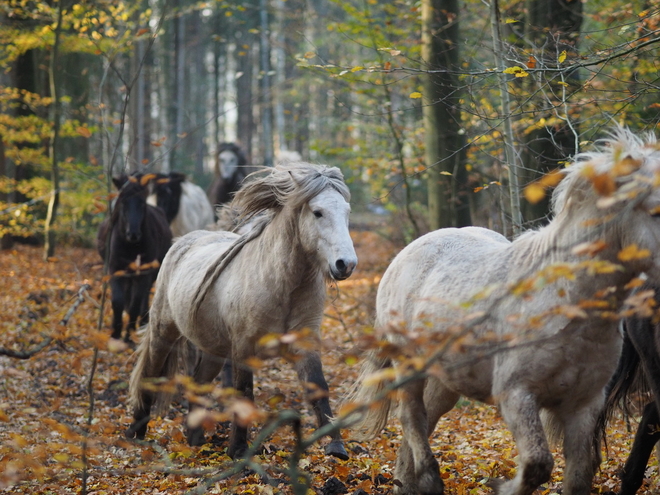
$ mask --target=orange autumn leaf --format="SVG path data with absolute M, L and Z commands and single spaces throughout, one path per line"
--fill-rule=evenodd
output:
M 652 254 L 648 249 L 639 249 L 636 244 L 631 244 L 622 249 L 617 255 L 617 257 L 620 261 L 624 262 L 647 258 Z

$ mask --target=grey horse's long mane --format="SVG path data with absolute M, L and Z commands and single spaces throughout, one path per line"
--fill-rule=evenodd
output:
M 271 211 L 276 213 L 286 206 L 296 208 L 302 205 L 328 187 L 332 187 L 342 195 L 346 201 L 350 201 L 350 191 L 344 182 L 342 173 L 338 168 L 301 162 L 287 162 L 274 167 L 260 170 L 251 174 L 246 179 L 246 183 L 236 194 L 231 204 L 239 213 L 241 218 L 248 218 L 263 212 Z
M 246 244 L 259 236 L 277 213 L 287 206 L 294 208 L 300 207 L 328 187 L 336 189 L 346 200 L 350 202 L 350 192 L 343 180 L 343 175 L 338 168 L 301 162 L 280 164 L 251 174 L 246 185 L 236 193 L 230 207 L 237 209 L 242 219 L 250 218 L 261 213 L 268 213 L 258 220 L 251 230 L 241 236 L 209 267 L 202 283 L 197 289 L 191 307 L 191 321 L 195 322 L 200 307 L 208 292 L 224 270 Z
M 577 154 L 574 158 L 572 164 L 563 171 L 566 175 L 554 191 L 552 198 L 552 211 L 555 217 L 570 205 L 582 207 L 587 202 L 595 206 L 596 202 L 593 198 L 597 193 L 594 189 L 593 182 L 585 174 L 585 167 L 590 166 L 596 174 L 604 174 L 611 173 L 615 179 L 618 186 L 635 180 L 636 173 L 620 174 L 612 173 L 615 167 L 627 158 L 642 164 L 648 155 L 658 151 L 655 134 L 649 133 L 640 138 L 625 127 L 616 127 L 610 132 L 608 137 L 597 141 L 595 150 Z

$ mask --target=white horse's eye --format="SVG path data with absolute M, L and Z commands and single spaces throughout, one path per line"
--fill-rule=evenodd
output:
M 316 218 L 321 218 L 323 215 L 321 211 L 316 210 L 312 212 Z

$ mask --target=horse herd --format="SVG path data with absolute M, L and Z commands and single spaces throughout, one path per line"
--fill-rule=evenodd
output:
M 632 495 L 641 487 L 649 457 L 660 436 L 660 329 L 652 302 L 660 293 L 660 146 L 652 135 L 641 137 L 617 127 L 595 152 L 579 154 L 565 170 L 552 198 L 553 220 L 546 226 L 511 240 L 485 228 L 441 229 L 416 239 L 396 256 L 383 276 L 377 292 L 375 328 L 383 341 L 367 353 L 358 382 L 345 401 L 355 408 L 343 420 L 359 434 L 371 437 L 381 431 L 395 407 L 404 431 L 394 473 L 397 494 L 442 494 L 445 487 L 428 440 L 441 416 L 453 408 L 461 396 L 497 405 L 516 442 L 520 462 L 514 479 L 490 483 L 499 495 L 529 495 L 550 479 L 553 464 L 550 443 L 561 439 L 565 459 L 563 495 L 588 495 L 599 463 L 603 430 L 612 412 L 631 397 L 650 397 L 622 475 L 621 495 Z M 123 308 L 129 313 L 126 341 L 139 320 L 148 324 L 137 350 L 128 393 L 134 420 L 125 434 L 130 438 L 144 439 L 152 408 L 168 406 L 169 394 L 144 383 L 175 375 L 188 348 L 194 348 L 198 358 L 192 374 L 197 383 L 208 383 L 230 366 L 233 389 L 253 400 L 253 374 L 245 360 L 258 354 L 258 341 L 268 333 L 282 334 L 307 329 L 319 335 L 328 281 L 349 278 L 358 263 L 348 229 L 350 193 L 338 168 L 291 162 L 253 173 L 233 195 L 231 207 L 241 221 L 250 221 L 241 234 L 205 228 L 213 222 L 212 209 L 190 200 L 197 188 L 179 175 L 136 175 L 116 181 L 119 193 L 113 213 L 99 231 L 99 247 L 112 272 L 113 337 L 120 338 Z M 292 360 L 321 428 L 333 419 L 319 353 L 305 348 Z M 228 452 L 233 459 L 244 455 L 248 447 L 248 429 L 241 421 L 233 421 Z M 349 458 L 338 430 L 329 428 L 331 439 L 324 452 L 341 459 Z M 241 166 L 240 156 L 222 158 L 227 175 Z M 187 431 L 190 444 L 203 443 L 203 431 L 198 426 Z M 148 311 L 149 288 L 155 281 L 155 295 Z M 638 383 L 646 382 L 647 395 L 640 394 Z

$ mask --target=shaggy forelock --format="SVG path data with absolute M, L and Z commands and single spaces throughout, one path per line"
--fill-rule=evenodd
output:
M 334 188 L 343 196 L 346 201 L 350 202 L 350 192 L 343 179 L 343 175 L 339 168 L 300 162 L 278 164 L 274 167 L 253 173 L 246 181 L 245 185 L 235 195 L 232 206 L 239 211 L 241 217 L 250 217 L 267 210 L 279 210 L 286 206 L 296 208 L 304 204 L 328 187 Z
M 649 155 L 658 152 L 656 136 L 650 132 L 641 138 L 634 134 L 628 128 L 616 127 L 609 133 L 608 137 L 596 142 L 596 147 L 594 151 L 581 153 L 575 156 L 572 164 L 563 171 L 565 177 L 556 188 L 552 197 L 552 211 L 556 217 L 569 203 L 582 204 L 586 201 L 595 204 L 591 196 L 597 194 L 590 179 L 583 172 L 586 166 L 591 166 L 598 175 L 611 171 L 617 162 L 626 157 L 644 163 Z M 635 173 L 618 177 L 616 179 L 619 186 L 634 179 Z

